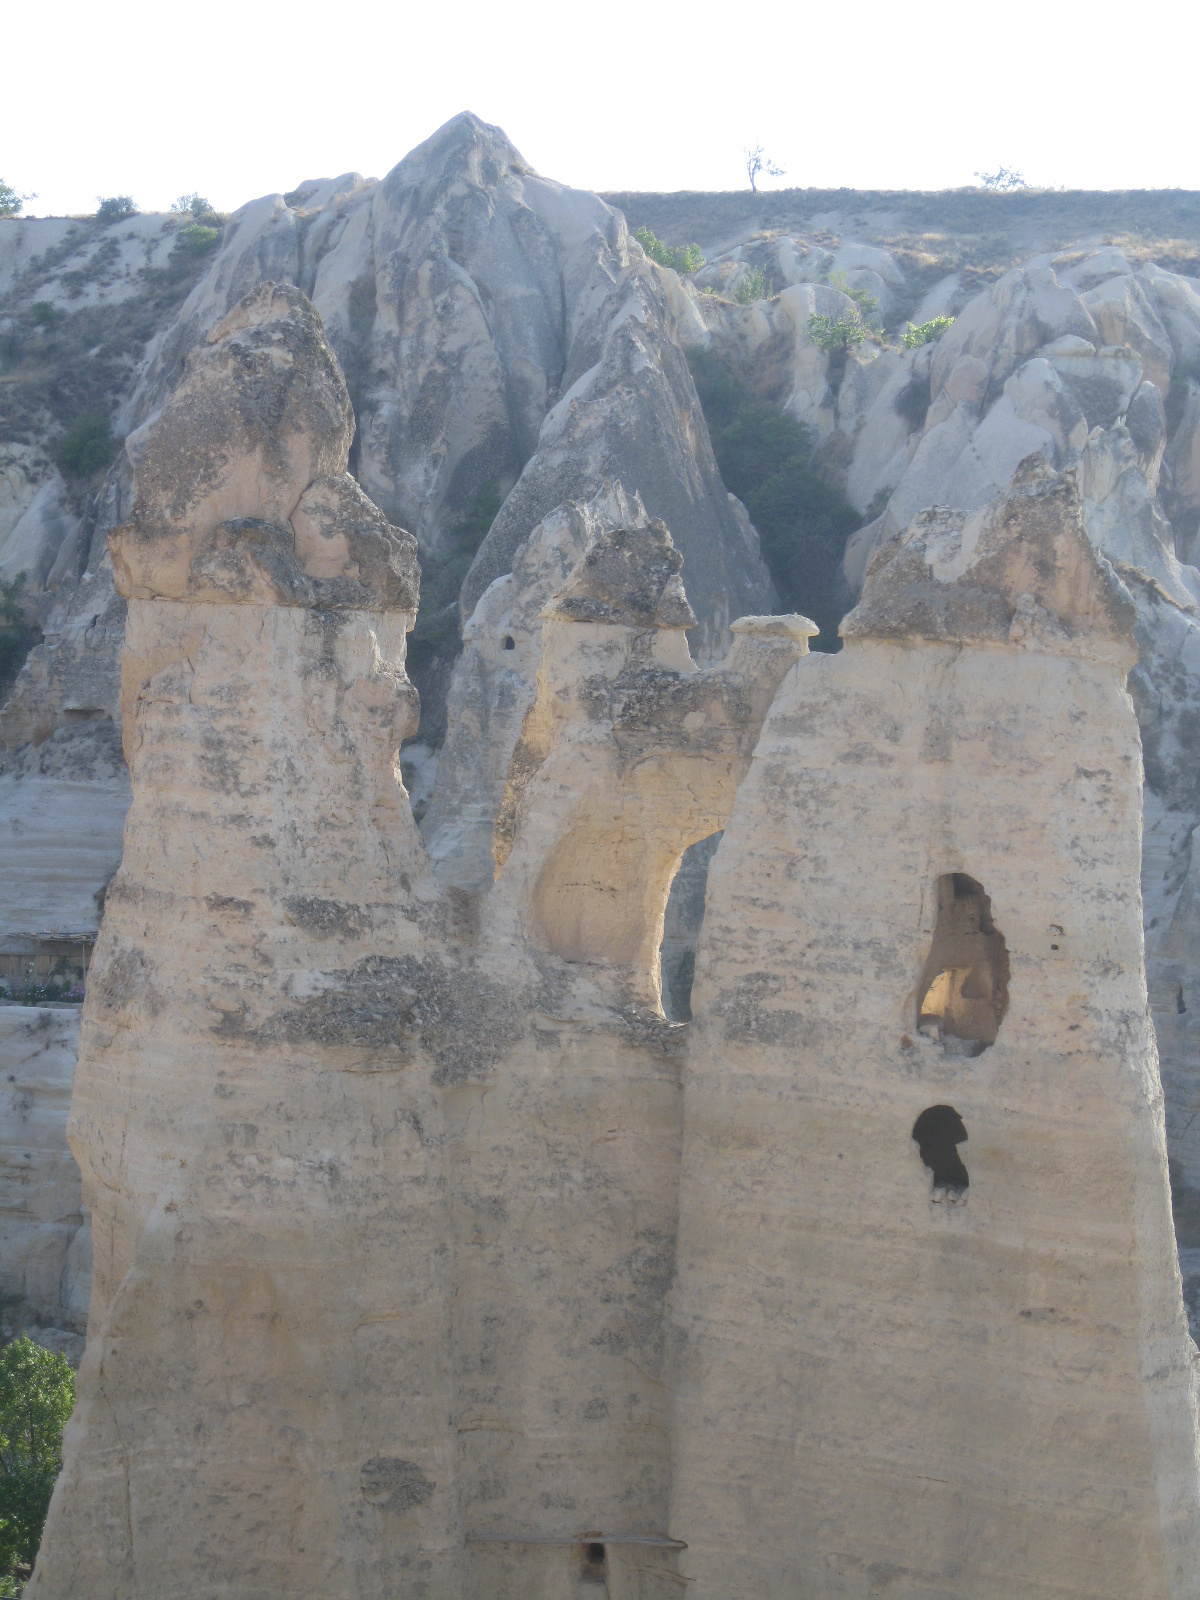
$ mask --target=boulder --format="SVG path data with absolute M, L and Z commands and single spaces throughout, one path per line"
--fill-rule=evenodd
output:
M 1141 281 L 1170 337 L 1177 364 L 1193 377 L 1200 376 L 1200 291 L 1195 280 L 1167 270 L 1148 262 L 1140 271 Z
M 1175 531 L 1176 546 L 1183 559 L 1196 564 L 1200 555 L 1200 386 L 1189 382 L 1181 415 L 1166 454 L 1171 480 L 1170 508 Z
M 1144 381 L 1134 393 L 1126 413 L 1126 427 L 1137 449 L 1149 490 L 1152 495 L 1157 492 L 1160 469 L 1166 442 L 1166 418 L 1162 395 L 1155 383 Z
M 159 412 L 126 443 L 137 474 L 136 524 L 149 536 L 169 526 L 188 543 L 199 541 L 224 521 L 249 517 L 276 524 L 286 523 L 312 480 L 345 472 L 355 419 L 342 375 L 319 318 L 302 292 L 287 284 L 264 284 L 250 293 L 213 330 L 189 359 L 183 380 Z M 238 397 L 236 408 L 226 404 L 229 394 Z
M 49 577 L 61 548 L 79 526 L 80 515 L 60 474 L 56 473 L 37 492 L 32 501 L 0 545 L 0 576 L 9 581 L 24 573 L 30 594 L 42 588 Z
M 1111 426 L 1126 410 L 1142 378 L 1142 358 L 1125 348 L 1109 346 L 1098 349 L 1083 338 L 1067 335 L 1048 344 L 1039 352 L 1054 369 L 1078 401 L 1090 426 Z
M 1174 356 L 1170 338 L 1141 286 L 1133 276 L 1111 279 L 1082 297 L 1107 345 L 1126 346 L 1141 356 L 1144 376 L 1165 394 L 1169 389 Z

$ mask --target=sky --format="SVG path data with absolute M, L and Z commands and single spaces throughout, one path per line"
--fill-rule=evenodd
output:
M 1041 187 L 1200 187 L 1200 138 L 1194 75 L 1200 46 L 1200 5 L 1167 0 L 1142 9 L 1143 27 L 1128 6 L 1009 0 L 1002 6 L 910 0 L 904 5 L 705 4 L 492 2 L 264 4 L 259 0 L 208 0 L 202 8 L 118 0 L 102 5 L 11 0 L 0 27 L 5 66 L 0 93 L 0 177 L 27 195 L 27 215 L 90 213 L 99 195 L 130 194 L 142 210 L 164 210 L 182 193 L 200 192 L 222 212 L 312 178 L 354 170 L 377 178 L 461 109 L 501 125 L 534 169 L 592 191 L 745 188 L 744 149 L 759 144 L 786 173 L 775 186 L 927 189 L 963 186 L 1005 165 Z

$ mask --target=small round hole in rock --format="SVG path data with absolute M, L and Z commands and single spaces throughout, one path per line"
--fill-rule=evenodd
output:
M 515 650 L 515 639 L 510 635 L 506 635 L 503 641 L 503 648 L 507 651 Z

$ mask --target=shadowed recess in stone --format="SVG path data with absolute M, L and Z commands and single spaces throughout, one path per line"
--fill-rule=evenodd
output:
M 918 1146 L 922 1162 L 933 1173 L 933 1186 L 962 1193 L 969 1185 L 968 1173 L 956 1146 L 967 1141 L 968 1135 L 961 1116 L 952 1106 L 936 1105 L 923 1111 L 913 1126 L 912 1137 Z
M 918 1023 L 923 1030 L 967 1041 L 977 1047 L 970 1053 L 978 1054 L 994 1042 L 1008 1005 L 1009 958 L 1005 938 L 993 925 L 990 900 L 979 883 L 965 874 L 952 872 L 938 878 L 938 913 L 931 950 L 922 972 L 919 987 Z

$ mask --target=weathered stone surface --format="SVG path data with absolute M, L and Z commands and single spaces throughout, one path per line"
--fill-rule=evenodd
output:
M 1122 683 L 1135 646 L 1121 627 L 1129 601 L 1101 605 L 1097 636 L 1070 596 L 1112 590 L 1074 517 L 1060 533 L 1055 488 L 1017 494 L 987 533 L 968 522 L 925 541 L 926 589 L 961 589 L 1024 569 L 1030 581 L 1004 641 L 983 604 L 952 645 L 920 622 L 902 640 L 870 606 L 872 577 L 839 656 L 809 658 L 781 687 L 712 866 L 693 995 L 680 1196 L 671 1523 L 689 1543 L 680 1568 L 698 1595 L 868 1592 L 882 1581 L 897 1595 L 1186 1595 L 1200 1579 L 1193 1357 L 1175 1281 L 1159 1081 L 1142 971 L 1138 855 L 1140 793 L 1137 725 Z M 931 1017 L 918 982 L 939 939 L 939 887 L 953 896 L 981 884 L 1005 957 L 993 1034 L 957 1038 Z M 942 1107 L 958 1126 L 953 1163 L 916 1142 L 922 1117 Z M 979 1474 L 986 1477 L 987 1516 L 971 1512 Z
M 0 1005 L 0 1278 L 5 1338 L 27 1331 L 41 1343 L 64 1352 L 77 1364 L 83 1350 L 90 1285 L 90 1234 L 84 1214 L 79 1169 L 68 1148 L 65 1133 L 78 1045 L 79 1011 L 77 1006 L 41 1007 Z

